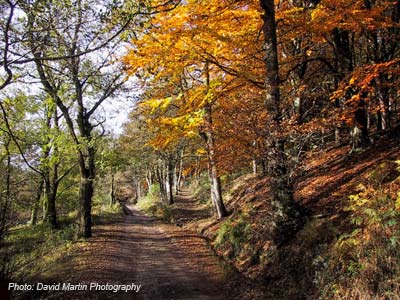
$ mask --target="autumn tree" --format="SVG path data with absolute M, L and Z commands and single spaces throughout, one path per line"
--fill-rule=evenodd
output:
M 217 154 L 218 145 L 224 140 L 216 140 L 217 132 L 216 127 L 224 124 L 217 122 L 219 113 L 223 113 L 219 108 L 219 103 L 227 98 L 228 93 L 235 92 L 247 82 L 261 89 L 262 81 L 258 79 L 258 71 L 263 72 L 260 66 L 259 55 L 250 40 L 257 35 L 258 26 L 242 27 L 248 18 L 257 19 L 259 14 L 254 6 L 241 3 L 189 1 L 179 6 L 168 16 L 160 14 L 150 20 L 148 32 L 132 41 L 132 49 L 124 59 L 129 68 L 129 73 L 145 78 L 147 87 L 154 91 L 156 86 L 159 92 L 145 102 L 153 111 L 164 112 L 157 118 L 151 118 L 155 126 L 163 130 L 157 138 L 166 143 L 183 138 L 197 135 L 203 137 L 205 148 L 207 152 L 211 185 L 211 197 L 218 216 L 221 218 L 227 214 L 222 200 L 220 178 L 221 173 L 218 169 L 218 156 L 225 153 Z M 255 62 L 255 69 L 248 70 L 245 65 L 245 60 Z M 232 32 L 232 26 L 238 29 Z

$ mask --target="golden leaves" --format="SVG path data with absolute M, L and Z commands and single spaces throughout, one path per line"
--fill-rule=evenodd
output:
M 371 30 L 380 29 L 387 26 L 391 26 L 391 20 L 383 13 L 388 6 L 388 3 L 378 2 L 374 6 L 369 8 L 365 6 L 365 1 L 359 0 L 350 2 L 343 0 L 338 1 L 334 0 L 324 0 L 319 3 L 316 8 L 311 11 L 309 24 L 315 33 L 330 33 L 334 28 L 345 30 L 352 32 L 358 32 L 367 29 Z

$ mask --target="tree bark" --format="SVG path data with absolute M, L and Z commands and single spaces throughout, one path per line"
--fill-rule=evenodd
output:
M 45 204 L 46 202 L 45 209 L 43 219 L 46 222 L 50 225 L 52 229 L 57 229 L 58 227 L 57 215 L 56 206 L 56 195 L 58 187 L 58 184 L 59 183 L 55 182 L 54 178 L 50 179 L 49 177 L 45 179 Z
M 282 129 L 282 120 L 283 116 L 281 106 L 279 83 L 280 85 L 279 72 L 276 26 L 274 0 L 260 0 L 261 7 L 264 11 L 263 20 L 263 24 L 264 42 L 263 46 L 266 71 L 265 84 L 266 90 L 265 103 L 266 109 L 270 116 L 267 126 L 271 134 L 270 148 L 271 157 L 269 157 L 269 170 L 272 201 L 276 222 L 276 240 L 280 241 L 284 240 L 294 232 L 297 231 L 300 223 L 300 215 L 298 207 L 293 198 L 293 187 L 289 180 L 289 174 L 286 165 L 285 142 L 284 133 Z
M 165 203 L 166 203 L 167 199 L 167 194 L 165 187 L 165 178 L 164 169 L 163 171 L 164 166 L 163 162 L 159 160 L 158 162 L 157 171 L 157 177 L 159 185 L 160 191 L 160 202 Z
M 252 163 L 252 171 L 253 175 L 257 175 L 257 162 L 256 158 L 253 158 Z
M 205 115 L 204 114 L 205 124 L 201 132 L 201 134 L 206 144 L 208 158 L 209 168 L 209 175 L 211 183 L 211 199 L 215 210 L 217 214 L 217 218 L 220 219 L 228 215 L 228 213 L 225 207 L 222 196 L 221 182 L 219 176 L 215 156 L 215 141 L 213 128 L 212 107 L 213 103 L 211 101 L 205 105 L 204 109 Z M 208 95 L 210 84 L 210 80 L 209 65 L 207 61 L 205 64 L 205 78 L 207 90 L 206 91 Z
M 88 177 L 82 176 L 80 181 L 79 198 L 79 203 L 80 203 L 78 215 L 79 224 L 78 235 L 86 238 L 92 236 L 91 228 L 92 224 L 91 215 L 91 200 L 93 193 L 93 184 L 92 180 Z
M 136 184 L 136 189 L 137 199 L 140 199 L 142 196 L 142 191 L 140 179 L 137 179 Z
M 173 204 L 174 202 L 173 193 L 173 189 L 174 165 L 174 160 L 172 155 L 168 155 L 167 162 L 167 169 L 166 184 L 167 200 L 169 205 Z
M 79 236 L 87 238 L 92 236 L 92 219 L 91 215 L 92 203 L 93 191 L 94 193 L 93 185 L 95 177 L 95 148 L 88 146 L 87 151 L 86 157 L 80 157 L 80 177 L 79 202 L 80 204 L 78 214 L 79 225 L 78 232 Z
M 199 183 L 200 181 L 200 159 L 197 155 L 196 160 L 196 165 L 194 173 L 194 175 L 196 183 Z
M 147 170 L 146 168 L 146 181 L 148 189 L 147 188 L 148 192 L 151 190 L 151 187 L 153 183 L 153 173 L 152 169 L 148 168 Z
M 38 185 L 36 192 L 35 197 L 33 200 L 31 212 L 31 217 L 29 223 L 32 226 L 37 224 L 37 219 L 40 202 L 43 192 L 44 181 L 41 177 L 40 183 Z
M 111 206 L 116 203 L 115 190 L 115 186 L 114 181 L 115 183 L 115 178 L 113 170 L 111 172 L 111 176 L 110 193 L 110 206 Z
M 1 204 L 0 221 L 0 242 L 3 241 L 7 228 L 9 214 L 9 210 L 11 202 L 11 173 L 12 169 L 11 164 L 11 154 L 9 149 L 11 141 L 11 137 L 8 138 L 5 144 L 6 156 L 6 163 L 5 190 L 0 192 L 4 195 L 0 195 L 0 199 L 4 197 L 4 199 Z
M 58 163 L 55 163 L 52 165 L 49 163 L 51 155 L 57 155 L 58 150 L 56 145 L 51 146 L 52 142 L 51 138 L 49 136 L 45 141 L 42 158 L 44 162 L 44 165 L 42 165 L 44 186 L 43 213 L 43 222 L 47 223 L 54 229 L 58 228 L 57 214 L 56 209 L 56 198 L 58 187 Z M 54 123 L 54 129 L 58 129 L 58 123 L 57 108 L 50 108 L 46 113 L 46 129 L 48 133 L 52 130 L 51 120 L 53 119 Z M 51 151 L 52 146 L 53 148 L 52 154 Z
M 177 176 L 175 190 L 176 194 L 178 194 L 180 190 L 182 179 L 183 165 L 184 147 L 183 147 L 180 152 L 179 159 L 179 165 L 177 169 Z
M 227 211 L 223 202 L 221 184 L 215 159 L 215 151 L 214 138 L 212 128 L 212 113 L 211 106 L 207 105 L 205 109 L 206 129 L 204 133 L 205 138 L 207 147 L 208 158 L 209 164 L 209 173 L 211 184 L 211 198 L 216 212 L 219 219 L 224 217 L 228 215 Z

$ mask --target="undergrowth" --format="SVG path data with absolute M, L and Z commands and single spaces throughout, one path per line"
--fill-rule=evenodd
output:
M 341 235 L 331 247 L 325 258 L 327 266 L 317 279 L 321 292 L 321 299 L 336 299 L 345 300 L 349 299 L 370 300 L 387 299 L 393 300 L 400 299 L 400 194 L 399 190 L 400 184 L 400 177 L 384 185 L 383 180 L 389 176 L 380 170 L 386 170 L 379 165 L 370 175 L 367 184 L 359 184 L 358 193 L 349 197 L 349 204 L 347 208 L 352 226 L 350 231 Z
M 228 249 L 230 258 L 240 255 L 240 252 L 244 249 L 246 249 L 246 244 L 248 244 L 251 239 L 252 235 L 251 225 L 249 223 L 246 216 L 244 215 L 235 220 L 229 219 L 224 222 L 219 228 L 215 241 L 215 248 L 224 248 Z

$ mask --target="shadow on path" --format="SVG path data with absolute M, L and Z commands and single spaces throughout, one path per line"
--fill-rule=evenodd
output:
M 87 241 L 80 243 L 77 250 L 72 251 L 72 254 L 55 263 L 57 271 L 49 269 L 51 282 L 57 282 L 87 285 L 89 290 L 90 283 L 96 283 L 113 285 L 118 284 L 133 284 L 141 286 L 139 292 L 132 291 L 128 292 L 99 291 L 93 290 L 51 292 L 34 296 L 32 299 L 129 299 L 152 300 L 189 300 L 193 299 L 206 300 L 233 299 L 225 289 L 228 273 L 220 259 L 214 255 L 207 245 L 203 238 L 189 231 L 181 229 L 175 226 L 162 224 L 136 210 L 133 206 L 126 205 L 126 215 L 112 224 L 95 226 L 93 237 Z

